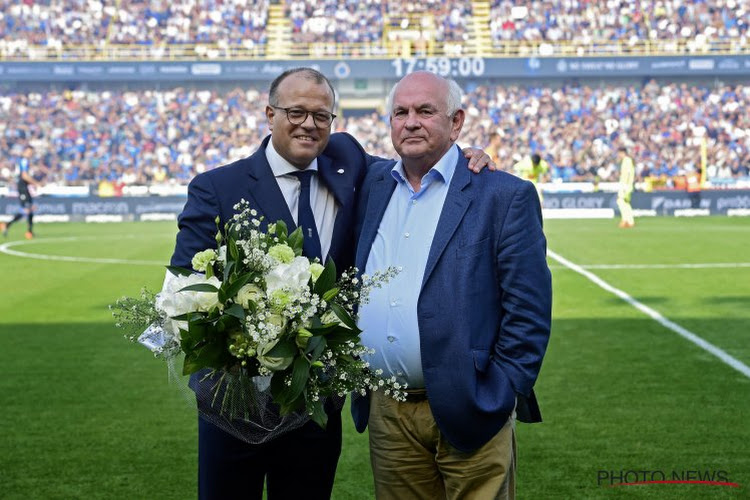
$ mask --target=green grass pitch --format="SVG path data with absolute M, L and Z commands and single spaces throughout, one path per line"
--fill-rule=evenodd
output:
M 704 498 L 750 498 L 750 378 L 635 308 L 640 303 L 748 366 L 750 360 L 750 218 L 642 218 L 634 229 L 618 229 L 614 220 L 548 220 L 545 225 L 550 250 L 585 269 L 632 299 L 631 304 L 550 257 L 555 293 L 552 337 L 536 390 L 546 422 L 536 425 L 518 424 L 518 497 L 524 499 L 642 498 L 665 499 Z M 196 415 L 188 400 L 168 381 L 165 365 L 140 346 L 128 343 L 114 327 L 107 305 L 123 295 L 136 295 L 144 284 L 158 290 L 174 243 L 175 223 L 69 224 L 37 225 L 38 239 L 25 242 L 20 228 L 13 228 L 3 250 L 23 255 L 0 254 L 0 499 L 186 499 L 196 497 Z M 364 499 L 373 497 L 366 436 L 356 434 L 349 418 L 345 418 L 344 446 L 334 491 L 334 499 Z M 657 484 L 610 487 L 601 471 L 724 472 L 729 481 L 741 487 L 682 484 Z

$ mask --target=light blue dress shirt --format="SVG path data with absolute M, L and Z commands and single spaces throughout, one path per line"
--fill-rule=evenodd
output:
M 400 382 L 406 382 L 410 388 L 424 388 L 420 348 L 420 337 L 417 314 L 417 306 L 427 261 L 433 238 L 458 158 L 458 149 L 453 145 L 449 150 L 421 179 L 421 190 L 415 192 L 406 177 L 401 160 L 397 162 L 391 173 L 397 184 L 382 219 L 368 257 L 365 272 L 370 275 L 389 266 L 395 266 L 399 271 L 397 276 L 381 288 L 372 291 L 368 303 L 360 307 L 359 326 L 362 330 L 362 344 L 376 350 L 375 354 L 367 357 L 372 369 L 382 369 L 385 376 L 395 375 Z

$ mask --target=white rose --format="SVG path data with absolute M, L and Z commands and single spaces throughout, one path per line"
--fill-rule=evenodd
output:
M 263 291 L 257 285 L 251 284 L 247 284 L 242 287 L 238 292 L 236 297 L 235 302 L 245 307 L 247 306 L 250 301 L 257 302 L 263 295 Z
M 199 274 L 192 274 L 188 276 L 177 276 L 167 280 L 161 292 L 157 295 L 155 303 L 157 309 L 164 312 L 169 317 L 178 316 L 190 312 L 195 312 L 199 311 L 206 312 L 219 304 L 217 292 L 178 291 L 189 285 L 207 283 L 219 288 L 222 284 L 215 276 L 208 279 L 203 275 Z
M 289 367 L 293 361 L 293 357 L 270 357 L 265 355 L 277 344 L 278 340 L 258 345 L 257 358 L 261 365 L 272 371 L 281 371 Z
M 280 264 L 269 271 L 265 276 L 266 284 L 266 292 L 269 296 L 276 290 L 287 287 L 293 289 L 305 287 L 311 278 L 309 259 L 299 256 L 293 259 L 291 263 L 287 264 Z

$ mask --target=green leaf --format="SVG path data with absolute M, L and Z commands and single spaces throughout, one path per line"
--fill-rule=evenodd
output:
M 205 272 L 205 277 L 208 279 L 214 276 L 214 271 L 212 266 L 210 265 L 208 265 Z
M 303 233 L 301 227 L 297 227 L 287 239 L 287 245 L 291 247 L 295 252 L 295 256 L 300 256 L 302 253 L 304 238 Z
M 294 356 L 298 354 L 298 349 L 294 340 L 295 339 L 287 338 L 280 341 L 265 355 L 271 357 L 277 357 L 288 358 Z
M 227 298 L 232 298 L 236 296 L 240 289 L 248 283 L 254 277 L 254 273 L 249 272 L 242 275 L 230 284 L 226 289 L 226 294 Z
M 177 291 L 179 292 L 188 291 L 208 292 L 212 292 L 216 293 L 220 290 L 215 286 L 208 283 L 200 283 L 198 284 L 189 285 Z
M 285 415 L 304 409 L 304 397 L 301 395 L 295 399 L 290 402 L 286 402 L 280 405 L 280 414 Z
M 345 343 L 349 341 L 357 343 L 360 341 L 358 333 L 350 329 L 342 327 L 338 327 L 334 332 L 329 333 L 326 337 L 327 342 L 329 346 L 334 347 Z
M 336 295 L 338 295 L 340 288 L 336 287 L 334 287 L 323 294 L 322 299 L 326 301 L 327 302 L 331 301 Z
M 219 332 L 225 324 L 218 321 L 217 326 L 210 325 L 202 322 L 189 322 L 187 331 L 181 329 L 181 346 L 185 354 L 185 361 L 183 365 L 183 374 L 189 374 L 203 368 L 222 369 L 229 361 L 231 356 L 225 348 L 225 336 Z M 237 320 L 229 317 L 232 322 Z
M 287 387 L 285 384 L 284 380 L 289 370 L 285 370 L 280 372 L 274 372 L 272 376 L 270 386 L 270 390 L 272 397 L 273 401 L 277 404 L 281 404 L 280 402 L 284 400 L 284 395 L 286 391 Z
M 245 319 L 245 313 L 244 308 L 238 304 L 234 304 L 224 310 L 225 314 L 236 318 L 242 321 L 246 320 Z
M 207 344 L 198 351 L 197 361 L 203 364 L 204 367 L 219 369 L 223 368 L 226 363 L 226 351 L 222 342 L 215 341 Z
M 326 429 L 327 425 L 328 416 L 324 409 L 323 401 L 319 400 L 320 401 L 315 402 L 313 407 L 313 411 L 311 416 L 311 420 L 318 424 L 322 429 Z
M 361 332 L 352 318 L 349 314 L 343 307 L 333 301 L 330 305 L 331 309 L 341 321 L 345 325 L 351 329 L 358 333 Z
M 311 326 L 307 328 L 313 335 L 318 336 L 327 336 L 331 333 L 339 329 L 342 329 L 341 325 L 337 322 L 324 325 L 320 324 L 320 326 Z
M 178 321 L 197 321 L 205 318 L 206 317 L 204 312 L 190 312 L 171 317 L 171 319 Z
M 231 261 L 226 263 L 224 270 L 223 276 L 224 276 L 223 282 L 225 282 L 225 283 L 229 281 L 229 277 L 231 273 L 235 266 L 235 261 Z
M 324 294 L 335 286 L 336 276 L 336 270 L 335 265 L 332 259 L 328 259 L 328 260 L 323 271 L 316 282 L 314 288 L 314 293 L 322 297 Z
M 310 361 L 314 361 L 318 360 L 320 356 L 323 352 L 327 346 L 327 342 L 325 337 L 319 336 L 314 336 L 309 339 L 305 351 L 305 353 L 309 355 Z
M 198 371 L 203 368 L 203 367 L 197 359 L 197 353 L 192 353 L 190 354 L 186 354 L 184 360 L 182 374 L 183 376 L 192 374 Z
M 232 239 L 228 239 L 227 245 L 228 253 L 228 262 L 235 261 L 235 262 L 239 260 L 239 250 L 236 243 L 235 239 L 231 238 Z
M 177 266 L 173 266 L 169 265 L 171 266 L 166 266 L 167 269 L 172 275 L 177 276 L 189 276 L 193 274 L 192 270 Z
M 186 355 L 195 351 L 206 338 L 207 325 L 201 322 L 188 322 L 188 330 L 180 329 L 181 335 L 181 346 Z
M 288 393 L 287 401 L 291 403 L 298 399 L 302 395 L 309 377 L 310 364 L 305 358 L 301 356 L 294 360 L 291 383 Z
M 276 233 L 280 240 L 284 240 L 287 238 L 288 232 L 288 228 L 284 221 L 279 219 L 276 223 Z
M 242 330 L 242 324 L 240 320 L 236 317 L 231 315 L 221 315 L 215 325 L 217 332 Z

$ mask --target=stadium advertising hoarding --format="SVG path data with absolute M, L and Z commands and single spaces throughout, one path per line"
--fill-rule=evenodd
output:
M 714 215 L 750 215 L 750 190 L 712 190 L 695 193 L 690 193 L 683 191 L 634 192 L 631 202 L 633 208 L 642 215 L 665 216 Z M 608 212 L 613 215 L 617 209 L 616 198 L 618 194 L 610 192 L 594 192 L 592 193 L 544 193 L 544 211 L 552 216 L 555 210 L 564 211 L 571 218 L 585 216 L 587 212 L 591 214 Z
M 186 200 L 186 196 L 116 197 L 109 198 L 91 197 L 67 197 L 39 196 L 35 200 L 37 218 L 41 221 L 118 221 L 174 219 L 182 210 Z M 750 215 L 750 190 L 716 190 L 701 192 L 699 199 L 683 191 L 670 191 L 647 193 L 637 192 L 633 194 L 632 206 L 642 215 Z M 616 193 L 606 192 L 587 193 L 545 193 L 544 198 L 545 215 L 551 217 L 569 218 L 614 217 L 616 210 Z M 22 210 L 17 197 L 0 197 L 0 221 L 7 221 Z
M 729 56 L 611 57 L 541 57 L 507 58 L 459 57 L 426 57 L 382 59 L 300 60 L 268 61 L 209 61 L 87 62 L 0 62 L 0 80 L 8 82 L 42 81 L 47 82 L 92 81 L 118 82 L 137 81 L 243 81 L 269 81 L 286 69 L 301 66 L 311 66 L 338 80 L 371 78 L 398 79 L 413 71 L 427 70 L 452 78 L 525 78 L 620 77 L 724 75 L 747 75 L 750 71 L 750 56 L 733 55 Z

